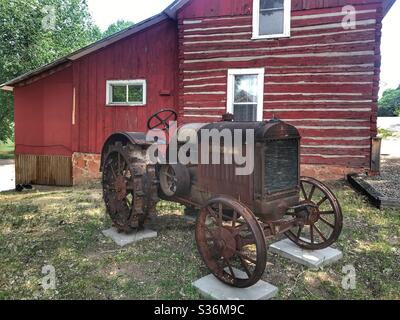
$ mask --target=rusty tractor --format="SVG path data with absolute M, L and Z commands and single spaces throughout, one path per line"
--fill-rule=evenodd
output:
M 171 135 L 184 131 L 200 140 L 202 129 L 232 132 L 237 129 L 254 131 L 254 169 L 250 175 L 236 175 L 235 170 L 238 166 L 233 163 L 208 164 L 196 163 L 183 164 L 168 162 L 159 165 L 150 160 L 148 149 L 156 143 L 169 149 L 168 142 L 155 139 L 150 141 L 145 133 L 122 132 L 111 135 L 104 144 L 101 163 L 103 194 L 106 207 L 115 227 L 121 232 L 129 233 L 143 227 L 147 220 L 156 214 L 156 205 L 161 199 L 180 203 L 198 212 L 195 233 L 198 250 L 205 264 L 217 278 L 228 285 L 241 288 L 250 287 L 259 281 L 266 269 L 266 240 L 283 234 L 302 249 L 317 250 L 328 247 L 338 239 L 342 228 L 342 211 L 337 198 L 327 186 L 313 178 L 300 176 L 300 134 L 295 127 L 277 119 L 264 122 L 236 122 L 228 115 L 220 122 L 181 125 L 174 133 L 170 132 L 169 122 L 178 120 L 174 110 L 164 109 L 150 117 L 147 124 L 149 130 L 157 129 Z M 188 137 L 181 139 L 178 134 L 177 143 L 178 150 L 187 143 Z M 225 146 L 220 146 L 221 158 Z M 209 141 L 210 150 L 216 147 Z M 244 136 L 243 145 L 247 142 Z

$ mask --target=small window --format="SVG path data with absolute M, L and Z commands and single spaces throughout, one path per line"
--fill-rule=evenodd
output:
M 107 81 L 107 98 L 106 105 L 138 106 L 142 106 L 146 105 L 146 80 L 121 80 L 119 81 Z
M 291 3 L 291 0 L 253 0 L 253 38 L 256 39 L 269 38 L 286 37 L 290 36 Z
M 236 121 L 263 121 L 263 106 L 264 84 L 264 69 L 232 69 L 228 71 L 228 87 L 227 108 L 227 112 L 233 114 Z

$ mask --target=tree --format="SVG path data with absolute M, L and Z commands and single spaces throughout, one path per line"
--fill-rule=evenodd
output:
M 396 89 L 389 89 L 385 90 L 382 97 L 379 101 L 379 105 L 378 116 L 385 117 L 400 116 L 400 86 Z
M 110 25 L 107 30 L 103 33 L 103 38 L 107 37 L 118 32 L 127 28 L 133 25 L 134 23 L 130 21 L 120 20 L 118 20 L 118 21 Z
M 88 8 L 86 0 L 0 0 L 0 84 L 22 74 L 35 69 L 70 53 L 88 44 L 101 38 L 101 33 L 98 27 L 93 24 Z M 13 110 L 12 94 L 0 91 L 0 142 L 12 138 Z

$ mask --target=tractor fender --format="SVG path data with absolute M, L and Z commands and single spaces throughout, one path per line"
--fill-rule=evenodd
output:
M 101 156 L 100 171 L 102 171 L 103 165 L 103 163 L 105 159 L 107 150 L 108 150 L 108 146 L 113 145 L 117 142 L 121 142 L 123 146 L 124 145 L 128 145 L 126 144 L 131 143 L 134 145 L 149 145 L 152 143 L 148 141 L 146 141 L 146 134 L 141 132 L 116 132 L 109 136 L 105 142 L 102 149 Z

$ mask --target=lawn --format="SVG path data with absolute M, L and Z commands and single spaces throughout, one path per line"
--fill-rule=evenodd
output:
M 0 159 L 13 159 L 14 157 L 14 150 L 15 148 L 13 143 L 11 142 L 9 142 L 5 144 L 0 143 Z
M 95 185 L 87 188 L 50 188 L 19 193 L 0 193 L 0 299 L 199 299 L 200 297 L 191 286 L 191 282 L 209 273 L 198 255 L 194 238 L 194 225 L 182 220 L 182 207 L 168 203 L 160 203 L 158 217 L 151 227 L 156 228 L 159 233 L 158 238 L 144 241 L 122 249 L 101 234 L 101 230 L 110 226 L 110 221 L 105 215 L 99 187 Z M 270 253 L 264 279 L 280 288 L 278 299 L 400 299 L 400 245 L 400 210 L 390 210 L 380 211 L 372 207 L 344 183 L 332 186 L 340 198 L 344 211 L 344 228 L 342 236 L 336 246 L 344 251 L 344 258 L 335 264 L 322 270 L 313 271 Z M 43 290 L 41 286 L 41 268 L 47 264 L 55 267 L 57 282 L 56 290 Z M 356 290 L 346 290 L 342 289 L 342 267 L 352 264 L 356 270 Z

